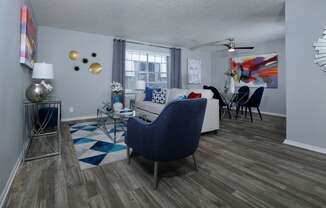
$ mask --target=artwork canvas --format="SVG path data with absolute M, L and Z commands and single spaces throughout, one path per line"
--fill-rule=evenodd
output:
M 259 55 L 242 57 L 232 58 L 230 60 L 230 69 L 237 87 L 246 86 L 251 87 L 255 87 L 278 88 L 278 54 L 265 54 L 263 55 Z
M 189 84 L 201 84 L 201 60 L 192 59 L 188 59 L 188 80 Z
M 21 38 L 20 59 L 20 63 L 26 65 L 31 68 L 33 68 L 33 66 L 36 61 L 36 51 L 37 47 L 36 36 L 37 35 L 36 26 L 33 21 L 32 15 L 31 15 L 30 11 L 26 5 L 23 5 L 21 9 L 21 21 L 20 25 L 21 29 Z

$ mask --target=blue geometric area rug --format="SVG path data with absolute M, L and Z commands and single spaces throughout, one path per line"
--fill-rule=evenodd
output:
M 113 125 L 107 125 L 108 133 L 109 134 L 105 134 L 104 128 L 98 128 L 96 122 L 87 122 L 75 124 L 70 126 L 70 131 L 77 158 L 79 162 L 81 170 L 107 164 L 113 162 L 122 160 L 127 159 L 126 148 L 124 141 L 125 132 L 122 125 L 117 128 L 117 141 L 118 141 L 115 145 L 113 141 L 114 135 L 114 130 Z

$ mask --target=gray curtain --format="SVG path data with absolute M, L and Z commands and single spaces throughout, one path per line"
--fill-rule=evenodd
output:
M 170 70 L 169 83 L 169 87 L 172 88 L 182 88 L 182 82 L 181 63 L 181 49 L 173 48 L 171 48 L 170 51 Z
M 125 58 L 126 42 L 125 40 L 115 39 L 113 41 L 113 53 L 112 72 L 112 81 L 118 82 L 121 83 L 124 88 L 125 88 Z M 122 102 L 124 105 L 124 93 L 122 97 L 123 98 Z

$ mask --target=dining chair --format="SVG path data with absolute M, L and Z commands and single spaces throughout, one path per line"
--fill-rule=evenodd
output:
M 227 110 L 227 114 L 228 113 L 230 119 L 232 118 L 231 113 L 230 105 L 229 104 L 226 99 L 222 96 L 216 88 L 212 86 L 208 86 L 204 85 L 203 88 L 204 89 L 208 89 L 212 91 L 213 93 L 213 97 L 214 99 L 218 99 L 219 101 L 219 118 L 221 121 L 222 117 L 222 110 L 223 110 L 225 106 Z
M 247 110 L 249 110 L 251 121 L 252 122 L 253 122 L 252 111 L 253 106 L 255 108 L 256 108 L 259 114 L 261 120 L 262 120 L 262 116 L 259 108 L 261 103 L 262 97 L 263 97 L 264 87 L 260 87 L 258 88 L 257 88 L 250 98 L 246 101 L 242 101 L 238 102 L 236 110 L 236 119 L 238 118 L 238 114 L 240 109 L 240 107 L 245 107 L 245 118 L 247 115 Z
M 234 98 L 231 103 L 231 107 L 232 109 L 232 104 L 235 103 L 236 107 L 238 102 L 244 102 L 248 100 L 249 99 L 250 89 L 248 86 L 243 86 L 239 88 Z M 241 106 L 241 111 L 243 115 L 243 106 Z

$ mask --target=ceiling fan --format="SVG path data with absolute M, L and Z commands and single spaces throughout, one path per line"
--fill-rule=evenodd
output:
M 236 46 L 236 43 L 234 38 L 229 38 L 224 40 L 211 42 L 199 45 L 191 48 L 191 50 L 193 50 L 206 46 L 225 46 L 229 52 L 235 52 L 237 50 L 251 50 L 255 48 L 251 46 L 239 47 Z

